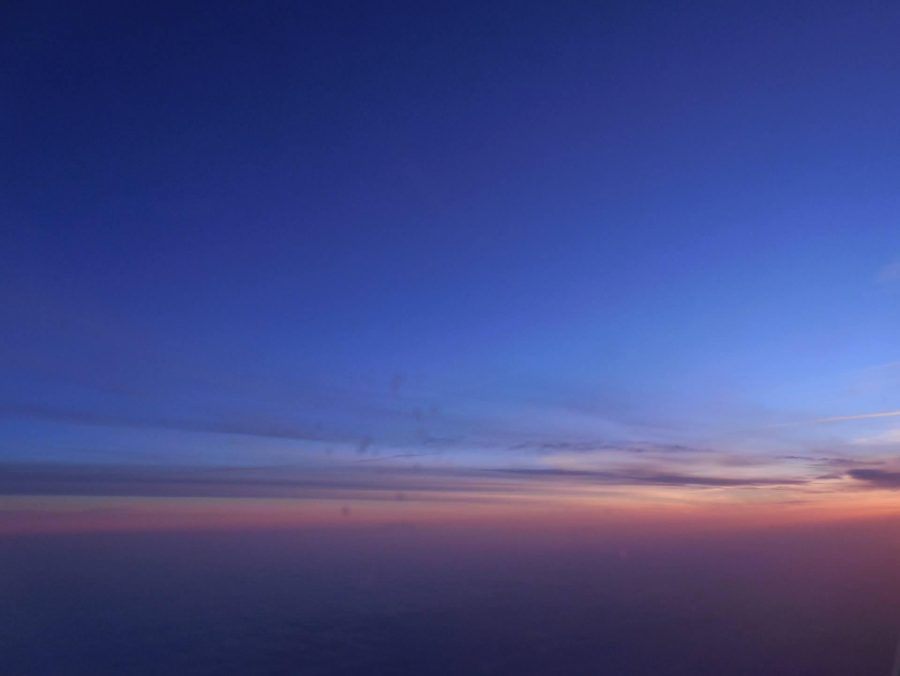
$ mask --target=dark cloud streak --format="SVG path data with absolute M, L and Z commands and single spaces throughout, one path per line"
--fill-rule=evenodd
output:
M 403 491 L 433 498 L 439 494 L 484 494 L 514 496 L 522 493 L 607 487 L 663 486 L 701 489 L 712 488 L 774 486 L 804 484 L 802 480 L 691 475 L 649 470 L 613 471 L 571 470 L 547 468 L 459 468 L 362 465 L 354 462 L 354 466 L 306 467 L 203 467 L 19 464 L 0 465 L 0 495 L 107 495 L 130 496 L 340 498 L 351 496 L 371 498 Z
M 847 471 L 847 475 L 853 479 L 867 483 L 870 487 L 877 488 L 885 488 L 900 489 L 900 471 L 892 471 L 864 468 L 858 468 Z
M 492 470 L 502 474 L 545 479 L 570 479 L 610 485 L 648 485 L 710 487 L 768 486 L 781 485 L 796 485 L 806 483 L 804 480 L 794 479 L 740 478 L 700 476 L 673 473 L 651 472 L 632 472 L 550 469 L 514 469 Z

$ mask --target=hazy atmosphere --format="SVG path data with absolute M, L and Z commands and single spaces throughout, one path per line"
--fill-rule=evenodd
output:
M 617 674 L 889 676 L 900 631 L 900 9 L 889 2 L 529 2 L 426 2 L 105 3 L 13 2 L 0 9 L 0 123 L 4 147 L 0 240 L 0 596 L 0 674 Z

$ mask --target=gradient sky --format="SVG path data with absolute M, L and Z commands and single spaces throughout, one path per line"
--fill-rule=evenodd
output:
M 483 498 L 601 495 L 624 501 L 675 499 L 681 502 L 836 500 L 900 488 L 900 272 L 900 9 L 891 2 L 466 3 L 218 3 L 23 3 L 3 10 L 0 82 L 3 149 L 0 361 L 0 490 L 6 494 L 171 495 L 232 495 L 259 485 L 280 496 L 276 479 L 320 497 L 362 490 L 477 493 Z M 221 480 L 220 468 L 244 468 L 237 479 Z

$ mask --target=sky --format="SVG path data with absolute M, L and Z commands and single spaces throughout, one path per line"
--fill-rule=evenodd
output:
M 387 3 L 30 3 L 3 9 L 0 83 L 3 177 L 0 199 L 0 500 L 12 529 L 127 526 L 173 522 L 169 510 L 211 522 L 454 514 L 519 516 L 656 508 L 704 514 L 895 511 L 900 480 L 900 162 L 900 9 L 887 2 L 710 3 L 598 2 Z M 115 500 L 117 516 L 96 506 Z

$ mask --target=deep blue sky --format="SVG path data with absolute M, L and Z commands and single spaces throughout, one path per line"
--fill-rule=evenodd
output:
M 549 451 L 581 445 L 595 468 L 608 447 L 688 445 L 734 457 L 782 454 L 884 454 L 900 436 L 892 417 L 810 424 L 815 419 L 900 409 L 900 41 L 900 9 L 888 2 L 730 3 L 28 3 L 3 9 L 0 129 L 3 139 L 0 460 L 23 461 L 261 464 L 426 453 L 458 465 L 573 464 Z

